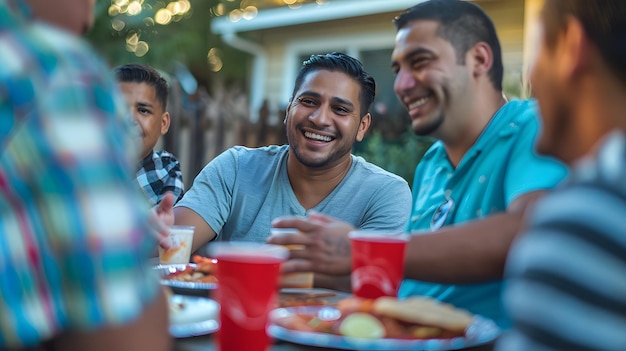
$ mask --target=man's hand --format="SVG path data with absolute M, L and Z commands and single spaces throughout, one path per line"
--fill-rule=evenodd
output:
M 269 237 L 268 243 L 279 245 L 305 245 L 305 250 L 292 250 L 290 259 L 281 265 L 283 273 L 300 272 L 314 272 L 332 275 L 349 275 L 351 271 L 351 244 L 347 234 L 354 229 L 350 224 L 318 213 L 311 213 L 308 218 L 300 217 L 282 217 L 273 221 L 272 226 L 280 228 L 296 228 L 302 233 Z
M 156 206 L 152 208 L 151 224 L 156 233 L 157 239 L 160 246 L 165 249 L 169 249 L 169 244 L 166 239 L 168 235 L 169 228 L 173 225 L 175 220 L 173 208 L 174 202 L 174 194 L 171 192 L 167 192 L 161 202 Z

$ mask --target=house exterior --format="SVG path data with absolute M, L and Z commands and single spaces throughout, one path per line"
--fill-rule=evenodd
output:
M 255 17 L 232 22 L 227 15 L 213 19 L 212 31 L 233 47 L 251 55 L 249 83 L 249 108 L 252 123 L 258 118 L 258 112 L 265 100 L 271 112 L 281 111 L 288 104 L 297 71 L 301 63 L 312 54 L 341 51 L 360 59 L 375 78 L 378 86 L 377 97 L 371 112 L 374 116 L 389 117 L 386 122 L 402 124 L 406 113 L 393 93 L 393 77 L 390 66 L 390 56 L 394 45 L 395 29 L 390 20 L 405 9 L 424 0 L 328 0 L 304 4 L 298 8 L 291 8 L 286 6 L 260 9 Z M 505 92 L 511 96 L 524 96 L 523 80 L 526 64 L 530 56 L 528 48 L 531 41 L 531 23 L 542 0 L 474 0 L 494 21 L 502 45 L 505 70 Z

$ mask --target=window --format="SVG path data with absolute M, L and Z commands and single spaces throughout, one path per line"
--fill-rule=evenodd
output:
M 373 118 L 373 124 L 371 130 L 377 130 L 381 132 L 385 138 L 393 139 L 398 135 L 407 130 L 410 120 L 408 113 L 396 96 L 393 89 L 394 81 L 394 76 L 391 69 L 391 60 L 392 48 L 386 49 L 364 50 L 359 53 L 359 58 L 369 73 L 374 77 L 377 86 L 376 97 L 374 102 L 370 108 L 370 112 Z

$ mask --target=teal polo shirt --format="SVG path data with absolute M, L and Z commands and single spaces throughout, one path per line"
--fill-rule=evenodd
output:
M 531 191 L 554 188 L 567 174 L 566 166 L 552 158 L 539 156 L 534 150 L 534 142 L 539 129 L 538 111 L 535 100 L 514 100 L 505 104 L 495 115 L 475 143 L 464 156 L 456 170 L 449 161 L 443 143 L 438 140 L 426 153 L 416 169 L 412 190 L 412 212 L 406 230 L 416 235 L 435 229 L 441 226 L 458 224 L 485 217 L 491 214 L 502 212 L 519 196 Z M 492 319 L 503 329 L 510 328 L 510 322 L 504 311 L 501 299 L 502 281 L 483 284 L 451 285 L 436 284 L 406 279 L 400 288 L 399 297 L 418 295 L 430 296 Z

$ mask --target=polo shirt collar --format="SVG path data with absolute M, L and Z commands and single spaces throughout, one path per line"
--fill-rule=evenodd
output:
M 519 126 L 515 119 L 505 117 L 516 114 L 510 110 L 518 109 L 522 102 L 518 100 L 514 100 L 506 103 L 496 112 L 484 129 L 474 144 L 470 148 L 463 157 L 457 168 L 458 169 L 478 156 L 483 150 L 487 149 L 496 142 L 500 138 L 506 138 L 512 136 L 519 130 Z M 450 164 L 446 150 L 442 141 L 438 140 L 433 145 L 424 155 L 425 160 L 436 158 L 440 162 L 445 161 Z

